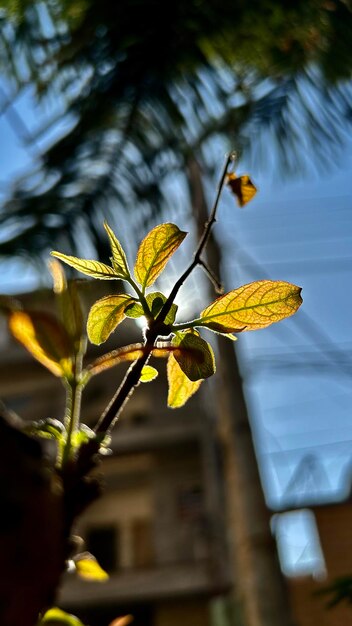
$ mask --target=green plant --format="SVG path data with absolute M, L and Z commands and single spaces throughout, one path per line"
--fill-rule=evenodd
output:
M 175 408 L 182 406 L 199 387 L 202 381 L 215 373 L 215 361 L 212 347 L 200 334 L 203 328 L 233 339 L 235 333 L 263 328 L 294 314 L 301 304 L 300 288 L 287 282 L 263 280 L 248 284 L 221 296 L 205 308 L 197 318 L 184 323 L 176 322 L 178 310 L 175 300 L 179 290 L 198 264 L 213 280 L 214 276 L 203 260 L 202 255 L 216 219 L 219 201 L 224 185 L 228 184 L 242 206 L 252 198 L 256 191 L 248 176 L 237 177 L 233 171 L 234 156 L 230 154 L 227 158 L 220 180 L 214 205 L 192 260 L 167 295 L 157 291 L 148 292 L 187 234 L 173 224 L 161 224 L 150 231 L 139 246 L 133 273 L 130 269 L 124 249 L 111 228 L 104 224 L 111 247 L 111 265 L 52 252 L 53 256 L 90 277 L 105 280 L 123 280 L 132 292 L 108 295 L 94 303 L 88 315 L 87 336 L 93 344 L 102 344 L 125 318 L 145 317 L 146 325 L 143 341 L 107 353 L 86 365 L 84 359 L 87 345 L 83 316 L 75 282 L 67 283 L 61 264 L 56 259 L 51 265 L 61 319 L 50 315 L 13 308 L 8 312 L 9 328 L 14 337 L 40 362 L 63 381 L 66 392 L 66 409 L 63 422 L 47 419 L 30 425 L 29 434 L 57 440 L 57 454 L 53 473 L 61 485 L 63 526 L 61 556 L 62 571 L 68 558 L 82 577 L 103 579 L 106 575 L 90 554 L 75 555 L 70 540 L 72 525 L 76 519 L 99 494 L 96 481 L 90 478 L 90 472 L 109 443 L 110 434 L 128 399 L 139 383 L 152 381 L 158 373 L 148 362 L 155 357 L 167 358 L 168 406 Z M 132 363 L 116 393 L 92 429 L 81 422 L 81 399 L 83 390 L 93 377 L 126 360 Z M 52 609 L 42 616 L 40 624 L 59 623 L 78 626 L 80 622 L 56 609 Z M 38 613 L 48 608 L 38 605 Z

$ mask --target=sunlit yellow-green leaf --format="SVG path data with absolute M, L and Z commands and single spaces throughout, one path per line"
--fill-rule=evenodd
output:
M 158 316 L 163 306 L 167 299 L 165 295 L 160 292 L 151 292 L 146 297 L 147 303 L 151 311 L 152 315 L 154 319 Z M 174 322 L 178 308 L 178 307 L 174 302 L 171 306 L 169 311 L 164 321 L 165 324 L 171 324 Z
M 227 174 L 227 184 L 237 198 L 238 203 L 240 207 L 244 206 L 254 197 L 257 192 L 257 190 L 255 186 L 248 175 L 244 175 L 239 177 L 233 173 Z
M 51 255 L 59 259 L 68 265 L 80 272 L 91 277 L 106 280 L 116 280 L 121 278 L 112 267 L 100 262 L 93 260 L 84 259 L 68 255 L 66 255 L 56 251 L 52 251 Z
M 69 614 L 58 608 L 54 607 L 47 611 L 39 622 L 38 626 L 85 626 L 78 618 L 71 614 Z
M 201 312 L 200 319 L 202 325 L 223 332 L 241 332 L 241 330 L 254 330 L 266 327 L 292 315 L 297 311 L 302 302 L 301 293 L 301 288 L 287 282 L 279 281 L 262 280 L 245 285 L 222 296 Z M 227 330 L 219 330 L 219 324 L 221 328 Z
M 164 269 L 168 261 L 182 242 L 187 233 L 183 232 L 175 225 L 171 223 L 166 223 L 158 226 L 151 230 L 143 240 L 140 245 L 138 251 L 134 270 L 136 278 L 143 288 L 143 289 L 153 284 L 156 279 Z
M 197 334 L 190 332 L 182 332 L 175 336 L 172 342 L 173 346 L 178 348 L 173 355 L 181 369 L 191 381 L 195 381 L 207 378 L 215 373 L 215 360 L 213 351 L 209 343 L 208 343 Z
M 66 376 L 70 377 L 73 371 L 72 352 L 72 348 L 70 339 L 65 329 L 56 318 L 47 313 L 35 312 L 14 311 L 9 314 L 8 322 L 11 334 L 41 363 L 55 375 L 59 377 Z
M 99 345 L 107 340 L 110 334 L 115 330 L 117 326 L 125 317 L 125 308 L 134 301 L 133 297 L 127 294 L 119 294 L 117 295 L 110 295 L 103 298 L 94 303 L 89 312 L 87 323 L 87 331 L 89 340 L 94 344 Z
M 126 306 L 125 313 L 126 317 L 128 317 L 134 319 L 139 318 L 145 315 L 142 305 L 137 301 L 133 301 L 131 304 Z
M 191 381 L 181 369 L 173 354 L 170 354 L 167 365 L 168 391 L 168 397 L 167 401 L 170 408 L 178 408 L 184 405 L 187 401 L 199 388 L 203 380 Z
M 145 383 L 149 382 L 155 379 L 158 375 L 158 370 L 155 368 L 149 365 L 145 365 L 142 370 L 142 372 L 140 378 L 140 382 Z
M 130 273 L 127 260 L 126 255 L 121 244 L 112 230 L 105 221 L 104 227 L 108 235 L 112 252 L 113 257 L 112 258 L 113 266 L 116 272 L 117 273 L 124 277 L 130 276 Z
M 90 552 L 86 552 L 82 554 L 75 557 L 74 561 L 77 573 L 79 577 L 85 580 L 91 581 L 102 582 L 106 581 L 110 577 L 107 573 L 100 565 L 94 556 Z
M 155 319 L 158 315 L 167 299 L 165 295 L 160 292 L 152 292 L 147 295 L 146 298 L 147 303 L 152 316 Z M 138 302 L 135 302 L 126 308 L 125 313 L 126 316 L 132 318 L 138 318 L 145 315 L 142 305 Z M 171 325 L 174 322 L 178 308 L 176 304 L 173 303 L 163 323 Z

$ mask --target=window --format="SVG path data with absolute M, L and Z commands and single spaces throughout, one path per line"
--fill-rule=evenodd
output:
M 118 529 L 116 526 L 111 525 L 88 529 L 86 536 L 86 542 L 87 550 L 95 556 L 99 563 L 107 572 L 111 572 L 117 569 L 118 563 Z

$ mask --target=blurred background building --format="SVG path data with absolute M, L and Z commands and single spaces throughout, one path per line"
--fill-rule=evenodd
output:
M 213 381 L 206 381 L 201 390 L 181 410 L 166 409 L 167 388 L 164 369 L 161 365 L 158 379 L 149 384 L 141 385 L 131 399 L 115 431 L 111 444 L 111 454 L 105 457 L 98 471 L 104 485 L 103 495 L 80 519 L 75 531 L 84 541 L 82 548 L 91 552 L 110 575 L 106 582 L 87 582 L 70 573 L 65 576 L 58 604 L 92 626 L 106 626 L 116 615 L 133 614 L 135 626 L 170 626 L 181 622 L 186 626 L 236 626 L 242 623 L 230 602 L 239 572 L 234 571 L 230 547 L 232 540 L 228 517 L 229 491 L 225 489 L 224 462 L 226 447 L 212 403 Z M 336 626 L 349 621 L 351 608 L 343 604 L 327 611 L 325 596 L 316 594 L 340 578 L 350 576 L 352 556 L 351 520 L 352 510 L 350 497 L 337 501 L 321 499 L 321 486 L 327 478 L 315 457 L 309 456 L 298 466 L 287 489 L 284 510 L 268 512 L 279 551 L 284 580 L 296 626 Z M 28 421 L 46 417 L 61 418 L 65 393 L 60 383 L 11 339 L 4 324 L 1 329 L 0 394 L 7 406 Z M 116 367 L 93 379 L 86 391 L 83 408 L 85 422 L 92 425 L 111 397 L 123 374 Z M 46 289 L 21 296 L 22 304 L 32 310 L 53 310 L 53 295 Z M 136 339 L 136 326 L 129 320 L 119 334 L 119 343 L 123 345 Z M 87 300 L 91 301 L 96 293 L 96 285 L 88 282 L 82 285 Z M 100 349 L 91 347 L 88 358 L 96 356 Z

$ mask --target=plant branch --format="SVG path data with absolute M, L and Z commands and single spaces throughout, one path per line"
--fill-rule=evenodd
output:
M 229 167 L 236 155 L 232 152 L 227 156 L 223 170 L 220 179 L 213 207 L 194 255 L 193 260 L 188 267 L 176 282 L 170 294 L 156 319 L 149 322 L 149 327 L 146 334 L 146 340 L 144 348 L 144 354 L 132 364 L 119 388 L 101 416 L 94 430 L 97 435 L 109 433 L 119 416 L 126 402 L 139 382 L 142 370 L 144 366 L 147 362 L 151 354 L 158 336 L 162 336 L 167 331 L 169 335 L 170 328 L 164 326 L 164 321 L 169 311 L 180 288 L 191 273 L 198 264 L 204 265 L 201 259 L 201 255 L 206 245 L 210 235 L 211 229 L 216 220 L 216 214 L 222 190 L 224 186 Z
M 139 382 L 143 367 L 147 362 L 154 347 L 155 342 L 159 333 L 154 329 L 148 329 L 146 342 L 144 346 L 144 354 L 132 364 L 120 386 L 107 407 L 101 416 L 94 430 L 98 434 L 104 434 L 109 432 L 118 418 L 126 402 Z
M 202 267 L 205 272 L 213 285 L 216 293 L 220 295 L 224 294 L 224 286 L 215 274 L 207 264 L 207 263 L 200 259 L 198 264 Z

